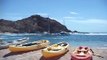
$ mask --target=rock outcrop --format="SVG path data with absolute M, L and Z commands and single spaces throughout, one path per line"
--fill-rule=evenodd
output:
M 40 33 L 44 32 L 57 33 L 63 31 L 69 32 L 71 31 L 67 29 L 66 26 L 65 26 L 53 19 L 48 18 L 40 16 L 41 15 L 34 15 L 30 16 L 30 17 L 15 21 L 6 20 L 2 19 L 0 19 L 0 32 L 2 33 L 6 32 L 15 33 L 36 33 L 40 32 Z

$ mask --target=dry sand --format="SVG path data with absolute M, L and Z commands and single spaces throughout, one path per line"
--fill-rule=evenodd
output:
M 2 49 L 2 50 L 0 50 L 0 60 L 71 60 L 71 53 L 73 50 L 76 49 L 71 47 L 69 48 L 69 51 L 67 53 L 59 57 L 55 57 L 50 59 L 46 59 L 44 57 L 42 57 L 41 49 L 40 50 L 30 51 L 29 52 L 23 52 L 23 53 L 11 53 L 8 49 Z M 93 56 L 93 60 L 107 60 L 107 49 L 97 49 L 97 48 L 95 48 L 93 50 L 95 52 L 95 54 L 100 55 L 100 56 Z M 101 56 L 101 57 L 100 57 Z

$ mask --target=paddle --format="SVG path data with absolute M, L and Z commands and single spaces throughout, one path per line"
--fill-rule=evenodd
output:
M 99 57 L 104 58 L 103 56 L 95 54 L 92 55 Z
M 99 57 L 104 58 L 104 57 L 98 54 L 95 54 L 93 50 L 91 49 L 90 49 L 93 55 L 94 56 L 95 56 Z

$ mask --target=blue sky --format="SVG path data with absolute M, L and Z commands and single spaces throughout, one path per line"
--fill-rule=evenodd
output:
M 35 14 L 39 14 L 45 17 L 49 17 L 53 19 L 55 19 L 61 23 L 67 26 L 68 29 L 73 30 L 88 32 L 107 32 L 107 0 L 0 0 L 0 19 L 2 19 L 13 20 L 13 21 L 28 17 Z

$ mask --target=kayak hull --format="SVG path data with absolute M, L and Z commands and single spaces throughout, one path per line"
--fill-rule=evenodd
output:
M 34 50 L 46 47 L 49 45 L 49 41 L 47 39 L 45 43 L 42 43 L 29 46 L 25 46 L 15 45 L 11 45 L 9 46 L 9 50 L 12 52 L 24 52 Z
M 50 58 L 60 56 L 66 53 L 68 50 L 66 49 L 67 50 L 63 50 L 57 53 L 53 52 L 54 53 L 49 52 L 51 53 L 47 52 L 43 52 L 43 57 L 48 58 Z
M 72 55 L 71 58 L 72 56 L 71 60 L 92 60 L 92 55 L 82 56 L 80 56 Z
M 21 40 L 15 40 L 7 42 L 5 41 L 0 42 L 0 49 L 4 49 L 9 48 L 9 45 L 15 45 L 25 43 L 29 40 L 27 39 L 23 39 Z
M 68 45 L 64 47 L 59 46 L 55 47 L 55 43 L 54 45 L 48 47 L 42 50 L 43 57 L 48 58 L 50 58 L 60 56 L 64 54 L 68 51 L 68 46 L 70 45 Z M 51 51 L 47 50 L 51 47 L 51 49 L 54 49 L 52 51 L 50 50 Z M 55 48 L 55 50 L 60 49 L 57 51 L 53 51 Z
M 87 50 L 85 50 L 83 51 L 88 51 L 83 53 L 84 52 L 79 52 L 78 54 L 78 48 L 71 54 L 71 60 L 92 60 L 92 52 L 91 52 L 89 47 Z M 84 49 L 80 49 L 82 50 L 79 50 L 80 51 L 82 51 Z M 83 48 L 84 48 L 84 47 L 83 46 Z
M 0 49 L 5 49 L 9 47 L 9 45 L 2 45 L 1 44 Z

